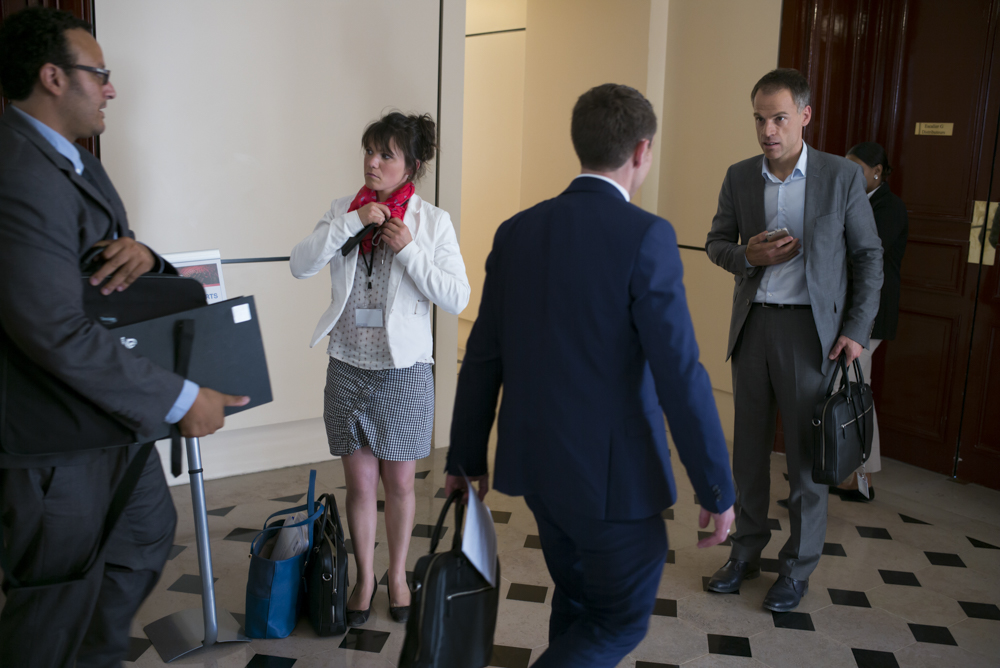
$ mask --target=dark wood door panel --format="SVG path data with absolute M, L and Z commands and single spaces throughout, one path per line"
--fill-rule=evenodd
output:
M 911 289 L 959 296 L 963 294 L 968 264 L 968 227 L 965 228 L 965 238 L 961 240 L 950 240 L 915 232 L 923 227 L 919 221 L 912 221 L 910 233 L 901 269 L 901 280 L 903 285 Z

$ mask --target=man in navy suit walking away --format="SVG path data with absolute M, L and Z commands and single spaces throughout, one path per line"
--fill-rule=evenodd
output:
M 733 520 L 734 493 L 727 451 L 707 373 L 701 363 L 687 306 L 675 233 L 668 222 L 629 203 L 649 171 L 656 119 L 651 105 L 636 89 L 608 83 L 581 95 L 573 111 L 571 134 L 582 172 L 561 195 L 521 212 L 500 226 L 488 259 L 480 312 L 469 338 L 459 380 L 447 466 L 447 491 L 464 486 L 461 470 L 478 482 L 480 499 L 488 489 L 487 445 L 501 385 L 504 393 L 499 416 L 494 486 L 504 494 L 522 495 L 535 516 L 545 560 L 555 585 L 549 631 L 549 647 L 534 666 L 613 667 L 644 638 L 654 605 L 668 547 L 662 511 L 677 499 L 663 419 L 665 412 L 675 445 L 701 503 L 701 527 L 714 520 L 715 532 L 699 548 L 723 542 Z

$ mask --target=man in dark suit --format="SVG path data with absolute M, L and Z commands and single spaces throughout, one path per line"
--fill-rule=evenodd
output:
M 178 423 L 184 436 L 204 436 L 222 427 L 226 405 L 243 405 L 249 398 L 226 395 L 195 385 L 124 350 L 113 334 L 84 316 L 80 260 L 93 247 L 103 248 L 103 264 L 92 279 L 106 293 L 127 288 L 140 275 L 151 270 L 176 273 L 172 267 L 132 237 L 121 201 L 98 160 L 72 142 L 104 131 L 103 108 L 115 95 L 100 49 L 87 24 L 59 11 L 31 8 L 8 17 L 0 29 L 0 87 L 12 103 L 0 120 L 0 363 L 5 371 L 0 381 L 0 520 L 5 602 L 0 618 L 0 666 L 118 666 L 128 649 L 131 619 L 159 577 L 172 543 L 176 517 L 158 457 L 150 456 L 102 551 L 98 550 L 114 493 L 138 446 L 74 451 L 72 443 L 58 454 L 19 440 L 15 451 L 10 449 L 19 432 L 11 426 L 17 418 L 3 409 L 22 388 L 8 379 L 16 367 L 25 383 L 44 376 L 113 418 L 141 437 L 165 422 Z
M 825 543 L 828 487 L 812 482 L 812 417 L 834 371 L 836 358 L 843 352 L 849 364 L 867 346 L 882 284 L 882 251 L 859 168 L 847 160 L 809 148 L 801 136 L 811 117 L 808 82 L 796 70 L 777 69 L 762 77 L 752 90 L 753 113 L 762 154 L 732 165 L 726 175 L 705 249 L 712 261 L 736 275 L 727 358 L 731 357 L 735 412 L 733 464 L 737 488 L 736 525 L 729 561 L 712 577 L 707 588 L 719 592 L 737 591 L 743 579 L 759 576 L 759 557 L 770 536 L 768 521 L 770 456 L 775 436 L 777 408 L 781 409 L 790 488 L 789 507 L 790 537 L 779 553 L 778 578 L 764 599 L 764 607 L 780 613 L 795 608 L 807 589 L 809 576 L 818 563 Z M 847 262 L 853 262 L 854 279 L 848 295 Z M 768 232 L 786 230 L 784 237 L 768 239 Z
M 665 563 L 667 539 L 661 512 L 677 499 L 663 419 L 666 413 L 672 437 L 702 506 L 701 527 L 714 518 L 715 533 L 698 544 L 700 548 L 724 542 L 733 517 L 733 491 L 727 451 L 707 373 L 701 365 L 682 280 L 682 265 L 673 228 L 668 222 L 629 203 L 648 173 L 657 119 L 648 101 L 633 88 L 607 83 L 582 94 L 573 111 L 571 135 L 583 171 L 562 194 L 514 216 L 499 227 L 488 261 L 481 307 L 467 345 L 458 386 L 447 467 L 449 490 L 462 486 L 461 470 L 479 482 L 480 497 L 487 489 L 487 444 L 501 384 L 503 388 L 494 483 L 499 492 L 524 496 L 537 521 L 542 550 L 555 585 L 547 649 L 535 666 L 615 666 L 645 635 Z

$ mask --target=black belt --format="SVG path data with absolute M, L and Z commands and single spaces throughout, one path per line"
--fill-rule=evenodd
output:
M 807 304 L 786 304 L 768 303 L 754 302 L 754 305 L 763 307 L 764 308 L 768 308 L 792 310 L 811 310 L 811 305 Z

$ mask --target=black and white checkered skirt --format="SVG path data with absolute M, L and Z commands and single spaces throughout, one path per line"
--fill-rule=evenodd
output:
M 410 461 L 429 456 L 434 415 L 434 386 L 430 363 L 418 363 L 408 368 L 376 370 L 360 369 L 331 356 L 328 368 L 324 407 L 324 418 L 331 454 L 338 456 L 350 455 L 361 447 L 369 446 L 375 458 L 392 461 Z

